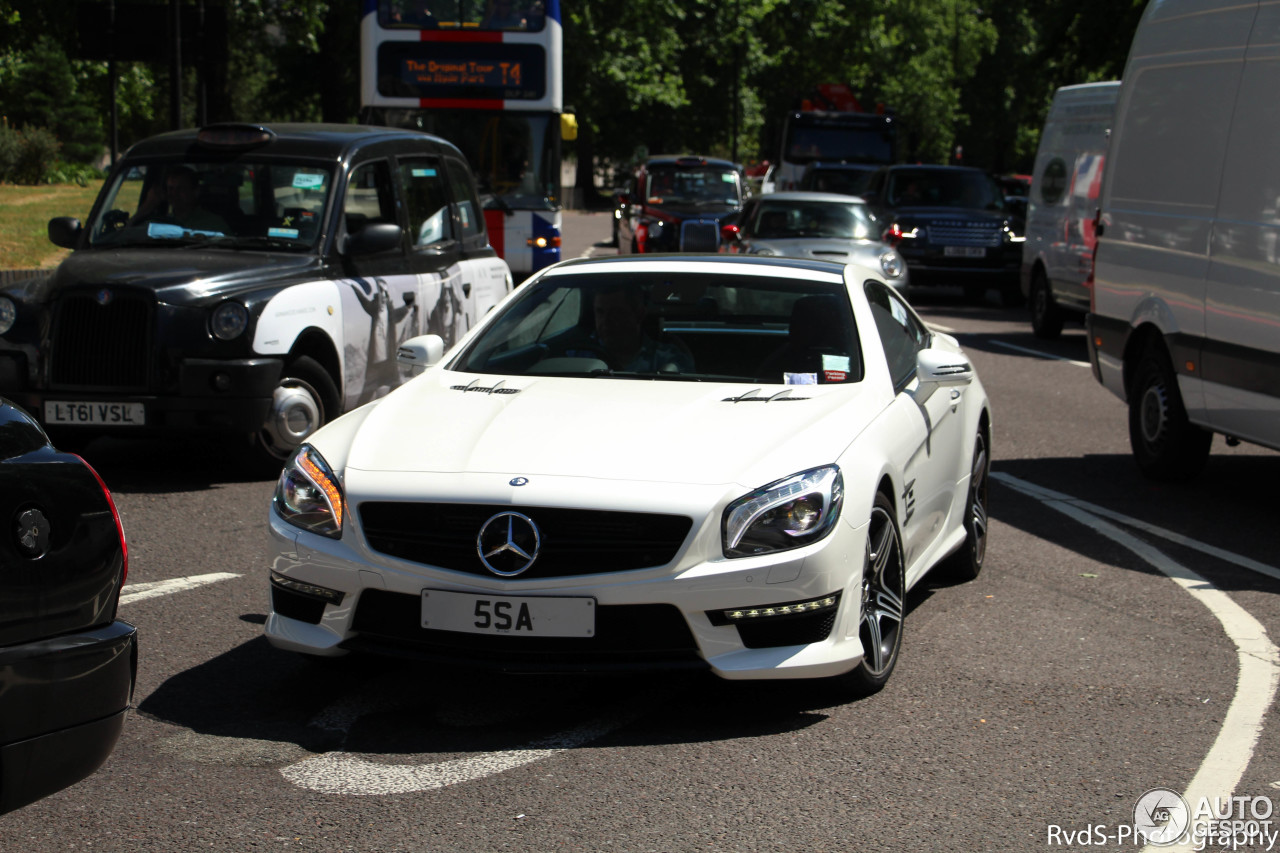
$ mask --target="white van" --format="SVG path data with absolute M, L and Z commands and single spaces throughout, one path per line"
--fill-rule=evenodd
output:
M 1280 75 L 1280 5 L 1269 2 L 1162 0 L 1148 4 L 1131 46 L 1108 153 L 1089 328 L 1089 352 L 1096 378 L 1128 403 L 1131 444 L 1140 467 L 1150 477 L 1172 479 L 1194 476 L 1205 462 L 1214 432 L 1280 450 L 1280 156 L 1280 111 L 1275 108 Z
M 1083 319 L 1091 304 L 1087 282 L 1093 259 L 1095 220 L 1100 202 L 1102 175 L 1111 124 L 1120 88 L 1119 80 L 1062 87 L 1056 91 L 1044 125 L 1036 158 L 1029 198 L 1020 285 L 1029 306 L 1033 331 L 1039 338 L 1057 338 L 1066 319 Z

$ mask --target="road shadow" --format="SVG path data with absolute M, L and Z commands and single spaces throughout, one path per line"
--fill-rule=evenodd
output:
M 183 438 L 171 437 L 126 438 L 100 437 L 75 450 L 92 465 L 112 491 L 127 494 L 163 494 L 178 491 L 202 491 L 222 484 L 275 481 L 282 463 L 269 463 L 260 458 L 244 438 L 217 436 L 188 436 Z
M 598 741 L 615 745 L 698 743 L 775 735 L 804 729 L 827 719 L 826 708 L 850 701 L 822 683 L 786 682 L 788 690 L 776 689 L 777 682 L 727 682 L 708 674 L 629 674 L 625 676 L 503 675 L 472 671 L 450 671 L 405 660 L 365 657 L 320 661 L 277 650 L 260 637 L 168 679 L 138 705 L 138 714 L 212 737 L 278 741 L 318 753 L 337 749 L 368 754 L 473 753 L 526 748 L 532 743 L 594 721 L 616 719 L 621 724 Z
M 1257 454 L 1211 454 L 1203 474 L 1185 483 L 1159 483 L 1144 478 L 1130 455 L 1091 454 L 1081 457 L 999 460 L 993 463 L 992 474 L 1005 475 L 1144 522 L 1176 535 L 1280 569 L 1275 550 L 1275 522 L 1280 500 L 1272 484 L 1280 477 L 1280 455 L 1260 450 Z M 1094 560 L 1147 573 L 1156 573 L 1150 565 L 1107 537 L 1091 533 L 1084 525 L 996 477 L 992 479 L 990 517 Z M 1280 582 L 1182 544 L 1169 537 L 1112 521 L 1225 589 L 1280 592 Z

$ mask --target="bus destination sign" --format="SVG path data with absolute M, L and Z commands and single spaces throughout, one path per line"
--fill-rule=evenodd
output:
M 540 100 L 545 94 L 546 63 L 543 49 L 539 45 L 435 42 L 387 42 L 380 46 L 378 58 L 378 89 L 382 96 L 439 99 Z

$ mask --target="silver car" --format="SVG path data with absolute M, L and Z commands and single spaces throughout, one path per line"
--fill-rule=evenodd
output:
M 748 201 L 739 215 L 723 228 L 723 252 L 812 259 L 849 263 L 861 263 L 882 271 L 887 281 L 900 292 L 905 292 L 908 279 L 906 265 L 896 250 L 882 239 L 883 228 L 860 197 L 840 194 L 809 192 L 774 193 Z

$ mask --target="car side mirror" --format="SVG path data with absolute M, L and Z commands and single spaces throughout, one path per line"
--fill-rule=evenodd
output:
M 369 223 L 353 233 L 347 235 L 344 246 L 344 252 L 352 256 L 379 254 L 401 248 L 402 230 L 398 225 L 390 223 Z
M 975 372 L 971 364 L 964 355 L 940 348 L 929 348 L 920 351 L 917 356 L 917 377 L 922 386 L 926 383 L 937 386 L 955 386 L 969 384 L 975 378 Z
M 53 244 L 62 248 L 75 249 L 78 245 L 82 230 L 82 225 L 79 219 L 72 217 L 57 217 L 50 220 L 47 227 L 48 238 Z
M 439 335 L 427 334 L 411 338 L 399 345 L 397 352 L 397 363 L 409 367 L 411 376 L 416 376 L 440 361 L 444 352 L 444 341 Z

